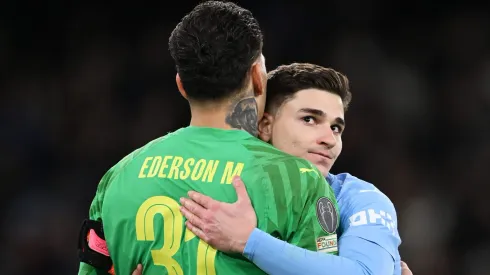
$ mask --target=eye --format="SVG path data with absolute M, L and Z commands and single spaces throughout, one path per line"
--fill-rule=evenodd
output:
M 312 125 L 316 124 L 316 118 L 312 116 L 307 116 L 300 118 L 307 124 Z
M 338 125 L 334 125 L 330 127 L 332 128 L 331 129 L 336 133 L 342 134 L 343 130 L 344 129 L 340 126 Z

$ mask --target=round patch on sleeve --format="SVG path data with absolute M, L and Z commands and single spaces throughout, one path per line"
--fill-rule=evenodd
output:
M 335 233 L 338 226 L 339 219 L 338 214 L 333 202 L 327 197 L 322 197 L 318 199 L 316 206 L 316 212 L 318 220 L 321 226 L 324 231 L 331 234 Z

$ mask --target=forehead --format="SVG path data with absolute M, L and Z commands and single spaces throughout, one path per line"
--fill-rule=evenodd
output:
M 342 101 L 339 95 L 324 90 L 314 89 L 304 89 L 306 90 L 301 90 L 295 93 L 294 97 L 284 103 L 281 111 L 288 113 L 295 113 L 301 110 L 306 108 L 311 109 L 315 109 L 320 110 L 327 114 L 327 116 L 336 118 L 337 117 L 344 118 L 344 109 Z

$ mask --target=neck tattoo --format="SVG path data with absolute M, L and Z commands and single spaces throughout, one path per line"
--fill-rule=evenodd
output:
M 225 121 L 228 124 L 232 127 L 237 129 L 241 129 L 246 131 L 252 135 L 256 137 L 258 136 L 258 127 L 257 129 L 258 121 L 258 108 L 255 100 L 252 96 L 251 98 L 246 98 L 240 99 L 237 103 L 233 105 L 230 111 L 227 115 Z

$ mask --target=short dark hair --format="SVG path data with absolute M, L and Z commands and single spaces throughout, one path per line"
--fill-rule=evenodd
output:
M 175 62 L 177 71 L 189 98 L 200 101 L 209 101 L 225 99 L 233 95 L 232 93 L 242 88 L 250 68 L 254 61 L 262 54 L 263 36 L 257 20 L 253 16 L 250 11 L 230 2 L 208 1 L 197 5 L 191 12 L 187 14 L 175 28 L 172 33 L 169 40 L 169 48 L 171 55 Z
M 298 91 L 312 88 L 322 90 L 339 95 L 343 103 L 344 111 L 347 111 L 349 105 L 352 97 L 350 90 L 348 78 L 341 73 L 331 68 L 326 68 L 318 65 L 307 63 L 294 63 L 287 65 L 282 65 L 268 73 L 266 111 L 272 113 L 278 110 L 287 100 L 292 98 Z

